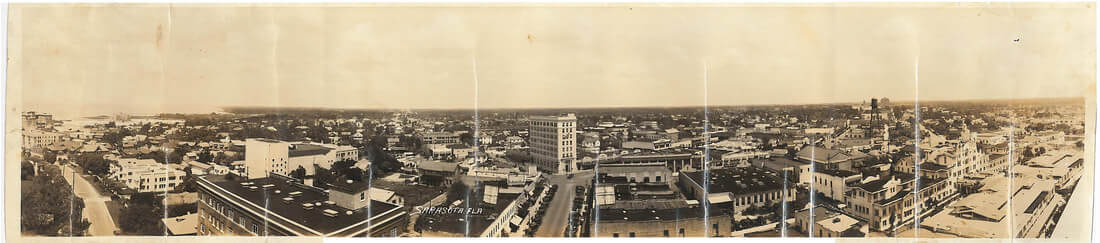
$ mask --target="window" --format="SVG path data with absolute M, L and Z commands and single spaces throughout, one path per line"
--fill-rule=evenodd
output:
M 679 235 L 680 237 L 684 237 L 685 235 L 685 230 L 684 228 L 680 228 L 679 231 Z
M 618 238 L 619 237 L 619 233 L 613 233 L 613 237 L 612 235 L 613 238 Z
M 360 197 L 361 195 L 361 201 L 364 201 L 365 199 L 365 192 L 361 192 Z
M 663 232 L 663 236 L 665 237 L 669 237 L 670 235 L 670 234 L 669 230 L 664 230 Z
M 629 236 L 630 238 L 634 238 L 635 236 L 635 232 L 629 232 Z

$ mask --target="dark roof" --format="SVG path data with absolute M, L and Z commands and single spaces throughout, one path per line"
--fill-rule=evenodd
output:
M 685 219 L 702 218 L 707 214 L 702 208 L 697 206 L 691 206 L 693 207 L 679 208 L 655 209 L 630 209 L 608 208 L 601 208 L 599 212 L 600 215 L 599 220 L 608 222 L 613 221 L 676 221 Z M 729 208 L 720 206 L 712 206 L 710 212 L 710 216 L 730 214 Z
M 457 163 L 436 161 L 429 161 L 425 160 L 418 163 L 417 165 L 418 169 L 423 170 L 429 171 L 444 172 L 453 172 L 457 169 L 458 165 Z
M 893 196 L 889 198 L 878 201 L 877 204 L 885 205 L 894 202 L 903 198 L 907 196 L 913 192 L 910 190 L 902 190 Z
M 239 179 L 227 181 L 226 176 L 201 176 L 199 182 L 200 188 L 220 194 L 228 193 L 237 196 L 218 196 L 225 200 L 230 201 L 238 207 L 244 207 L 258 213 L 263 213 L 265 204 L 268 212 L 267 218 L 271 221 L 288 227 L 304 235 L 317 235 L 308 230 L 294 225 L 300 225 L 323 234 L 345 235 L 362 230 L 369 224 L 351 227 L 368 219 L 367 208 L 371 209 L 369 215 L 379 220 L 387 217 L 377 217 L 401 206 L 393 204 L 372 200 L 370 206 L 353 211 L 352 216 L 344 213 L 350 209 L 324 203 L 311 209 L 305 209 L 301 204 L 324 202 L 329 200 L 327 193 L 320 189 L 292 182 L 288 178 L 276 177 L 269 177 L 247 180 Z M 274 185 L 266 190 L 262 189 L 252 190 L 240 183 L 250 182 L 254 186 L 261 188 L 265 185 Z M 291 192 L 301 192 L 299 196 L 295 196 L 290 203 L 284 203 L 282 199 L 288 197 Z M 332 218 L 322 213 L 326 209 L 336 210 L 340 214 Z M 252 215 L 262 219 L 265 215 Z M 242 198 L 246 202 L 240 202 L 236 197 Z M 395 209 L 392 213 L 400 213 Z M 349 228 L 343 231 L 338 230 Z
M 355 194 L 360 192 L 365 191 L 371 187 L 368 182 L 364 180 L 356 181 L 348 180 L 342 177 L 331 183 L 327 184 L 330 189 L 339 191 L 351 194 Z
M 859 175 L 859 173 L 851 171 L 841 170 L 827 169 L 823 169 L 825 170 L 817 170 L 818 172 L 832 176 L 844 178 L 852 176 Z
M 464 234 L 468 232 L 473 236 L 484 232 L 508 205 L 519 198 L 520 194 L 514 194 L 498 193 L 496 204 L 489 204 L 484 201 L 486 187 L 484 183 L 479 183 L 475 190 L 470 190 L 460 193 L 468 193 L 468 197 L 459 199 L 464 200 L 469 197 L 469 201 L 464 201 L 457 207 L 466 208 L 478 211 L 467 214 L 450 214 L 446 213 L 438 214 L 422 214 L 423 219 L 419 219 L 424 223 L 421 227 L 425 230 L 453 233 L 454 234 Z M 474 187 L 452 187 L 452 190 L 459 188 L 465 189 Z M 451 202 L 447 202 L 444 206 L 449 206 Z
M 892 179 L 894 179 L 892 177 L 888 177 L 886 178 L 882 178 L 877 180 L 864 183 L 858 185 L 858 187 L 866 191 L 870 192 L 874 192 L 879 191 L 885 189 L 884 185 Z
M 730 168 L 710 170 L 709 191 L 711 193 L 730 192 L 737 195 L 774 190 L 780 189 L 783 185 L 782 178 L 778 177 L 775 172 L 753 167 L 745 167 L 741 168 Z M 693 172 L 680 172 L 686 174 L 693 182 L 702 185 L 703 171 L 697 171 Z
M 801 161 L 793 160 L 783 157 L 775 156 L 774 157 L 758 159 L 752 161 L 752 163 L 761 165 L 765 168 L 770 169 L 775 171 L 779 171 L 788 168 L 797 167 L 807 165 L 809 165 L 809 163 Z
M 296 157 L 317 155 L 324 154 L 328 153 L 331 149 L 329 148 L 313 144 L 294 144 L 292 148 L 288 152 L 288 157 Z
M 945 166 L 940 164 L 934 163 L 921 163 L 917 166 L 922 170 L 937 171 L 942 170 L 946 170 L 949 168 Z
M 989 155 L 989 160 L 996 160 L 1002 157 L 1006 156 L 1006 154 L 998 154 L 994 153 Z

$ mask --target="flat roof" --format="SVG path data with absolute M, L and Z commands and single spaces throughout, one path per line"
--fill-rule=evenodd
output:
M 332 150 L 331 148 L 313 144 L 306 144 L 293 144 L 291 149 L 288 150 L 288 157 L 296 157 L 316 155 L 325 154 Z
M 692 207 L 657 209 L 614 209 L 606 208 L 599 211 L 600 216 L 599 219 L 601 222 L 612 221 L 662 221 L 666 220 L 673 221 L 685 219 L 700 218 L 706 216 L 706 212 L 701 207 L 691 206 Z M 725 207 L 713 206 L 710 211 L 710 215 L 724 215 L 729 213 L 729 209 Z
M 165 218 L 161 219 L 162 222 L 171 234 L 176 235 L 188 235 L 197 233 L 198 223 L 198 214 L 194 213 L 191 213 L 186 215 L 175 217 L 169 218 Z
M 380 216 L 401 206 L 371 199 L 370 207 L 352 210 L 324 202 L 329 201 L 328 193 L 318 188 L 291 182 L 287 178 L 269 177 L 247 180 L 243 178 L 231 176 L 200 176 L 200 187 L 213 186 L 207 188 L 225 199 L 241 200 L 245 202 L 233 202 L 239 206 L 253 211 L 254 216 L 263 217 L 266 204 L 267 218 L 272 221 L 294 230 L 303 235 L 322 235 L 352 233 L 367 228 L 368 213 L 366 209 L 370 209 L 369 215 L 378 220 L 384 220 Z M 322 212 L 328 208 L 340 213 L 334 217 L 325 216 Z M 311 203 L 317 205 L 310 209 L 303 207 L 303 203 Z M 294 199 L 288 203 L 282 200 L 289 197 Z M 262 189 L 265 185 L 272 185 L 266 190 Z M 294 192 L 301 192 L 294 196 L 290 196 Z M 352 215 L 347 215 L 346 211 L 352 211 Z M 249 188 L 252 186 L 258 187 L 254 190 Z M 251 183 L 246 186 L 241 183 Z
M 817 170 L 817 172 L 833 176 L 838 177 L 844 178 L 852 176 L 859 175 L 859 173 L 851 171 L 841 170 L 828 169 L 825 169 L 821 170 Z
M 739 168 L 729 168 L 710 170 L 709 186 L 708 188 L 710 193 L 716 193 L 729 192 L 737 195 L 781 189 L 783 184 L 782 178 L 778 177 L 774 172 L 754 167 L 741 167 Z M 688 176 L 694 183 L 703 183 L 703 171 L 697 171 L 693 172 L 681 172 Z
M 776 156 L 774 157 L 764 158 L 752 160 L 753 162 L 757 162 L 762 163 L 765 167 L 772 168 L 783 168 L 801 166 L 805 165 L 809 165 L 810 163 L 802 161 L 795 160 L 789 159 L 785 157 Z
M 430 213 L 421 214 L 423 224 L 422 229 L 426 230 L 451 233 L 456 234 L 464 234 L 468 232 L 473 236 L 478 236 L 487 229 L 506 207 L 518 198 L 521 194 L 506 193 L 504 188 L 496 185 L 486 186 L 486 183 L 479 183 L 475 190 L 466 190 L 472 188 L 464 186 L 459 187 L 451 186 L 452 193 L 457 193 L 452 190 L 465 190 L 461 192 L 456 192 L 468 197 L 461 197 L 456 200 L 446 202 L 442 207 L 458 202 L 457 208 L 469 209 L 470 214 L 465 214 L 466 210 L 462 210 L 462 213 L 440 213 L 436 214 Z M 492 190 L 495 188 L 501 190 L 496 193 L 496 203 L 493 204 L 485 202 L 485 195 L 493 195 L 492 192 L 486 193 L 487 190 Z

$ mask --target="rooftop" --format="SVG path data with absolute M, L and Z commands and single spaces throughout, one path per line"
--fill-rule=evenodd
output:
M 753 163 L 772 170 L 778 171 L 782 170 L 786 168 L 796 167 L 805 165 L 809 165 L 809 163 L 789 159 L 784 157 L 778 156 L 772 156 L 774 157 L 753 160 L 752 164 Z
M 460 197 L 456 200 L 449 200 L 446 205 L 451 205 L 451 208 L 458 208 L 469 209 L 469 214 L 463 213 L 458 214 L 444 213 L 435 214 L 431 213 L 422 214 L 424 224 L 420 227 L 425 230 L 461 234 L 468 232 L 473 236 L 485 231 L 509 204 L 519 198 L 520 194 L 506 193 L 506 188 L 480 183 L 476 187 L 458 186 L 452 186 L 450 194 L 454 194 L 456 190 L 461 190 L 457 193 L 467 197 Z M 495 195 L 496 204 L 485 202 Z
M 730 168 L 710 170 L 709 177 L 709 192 L 714 193 L 728 192 L 739 195 L 780 189 L 783 186 L 782 179 L 773 172 L 758 168 L 752 167 L 745 167 L 741 168 Z M 693 172 L 680 172 L 684 174 L 695 183 L 703 183 L 703 171 L 697 171 Z
M 599 221 L 662 221 L 664 220 L 675 221 L 685 219 L 700 218 L 704 217 L 706 212 L 701 208 L 697 206 L 681 208 L 654 209 L 601 209 L 599 212 Z M 712 207 L 710 211 L 710 215 L 723 215 L 729 213 L 728 209 L 724 207 Z
M 844 170 L 824 169 L 822 170 L 817 170 L 817 172 L 836 177 L 847 178 L 847 177 L 859 175 L 859 173 L 851 171 Z
M 339 191 L 351 194 L 355 194 L 359 192 L 366 191 L 370 186 L 367 181 L 358 181 L 348 180 L 343 177 L 337 179 L 334 183 L 327 183 L 330 189 Z
M 333 149 L 326 147 L 314 144 L 299 143 L 301 144 L 295 144 L 289 149 L 288 154 L 289 157 L 296 157 L 318 155 L 325 154 Z
M 198 179 L 200 187 L 215 194 L 224 199 L 230 199 L 233 203 L 257 213 L 262 213 L 266 212 L 271 223 L 285 227 L 300 235 L 313 236 L 321 235 L 328 236 L 336 235 L 341 236 L 366 229 L 367 225 L 368 215 L 374 220 L 383 220 L 382 215 L 396 212 L 401 206 L 383 202 L 372 200 L 370 206 L 355 210 L 346 209 L 329 202 L 328 193 L 318 188 L 293 182 L 289 179 L 281 177 L 269 177 L 247 180 L 238 177 L 228 176 L 203 176 Z M 340 212 L 335 216 L 328 216 L 323 213 L 326 209 Z M 303 205 L 307 203 L 314 205 L 308 208 Z M 238 201 L 232 199 L 244 200 Z
M 189 235 L 197 233 L 198 219 L 198 214 L 193 213 L 185 215 L 171 218 L 166 218 L 160 219 L 165 226 L 170 234 L 175 235 Z

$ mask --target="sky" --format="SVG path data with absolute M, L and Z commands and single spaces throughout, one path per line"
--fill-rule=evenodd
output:
M 857 102 L 874 97 L 888 97 L 892 100 L 951 100 L 1090 96 L 1096 88 L 1095 11 L 1091 3 L 1067 4 L 958 5 L 952 4 L 911 5 L 711 6 L 595 5 L 562 7 L 513 6 L 221 5 L 110 4 L 106 5 L 13 5 L 10 22 L 9 83 L 15 82 L 24 108 L 59 113 L 104 113 L 209 112 L 225 106 L 305 107 L 388 109 L 422 109 L 683 106 L 829 103 Z

